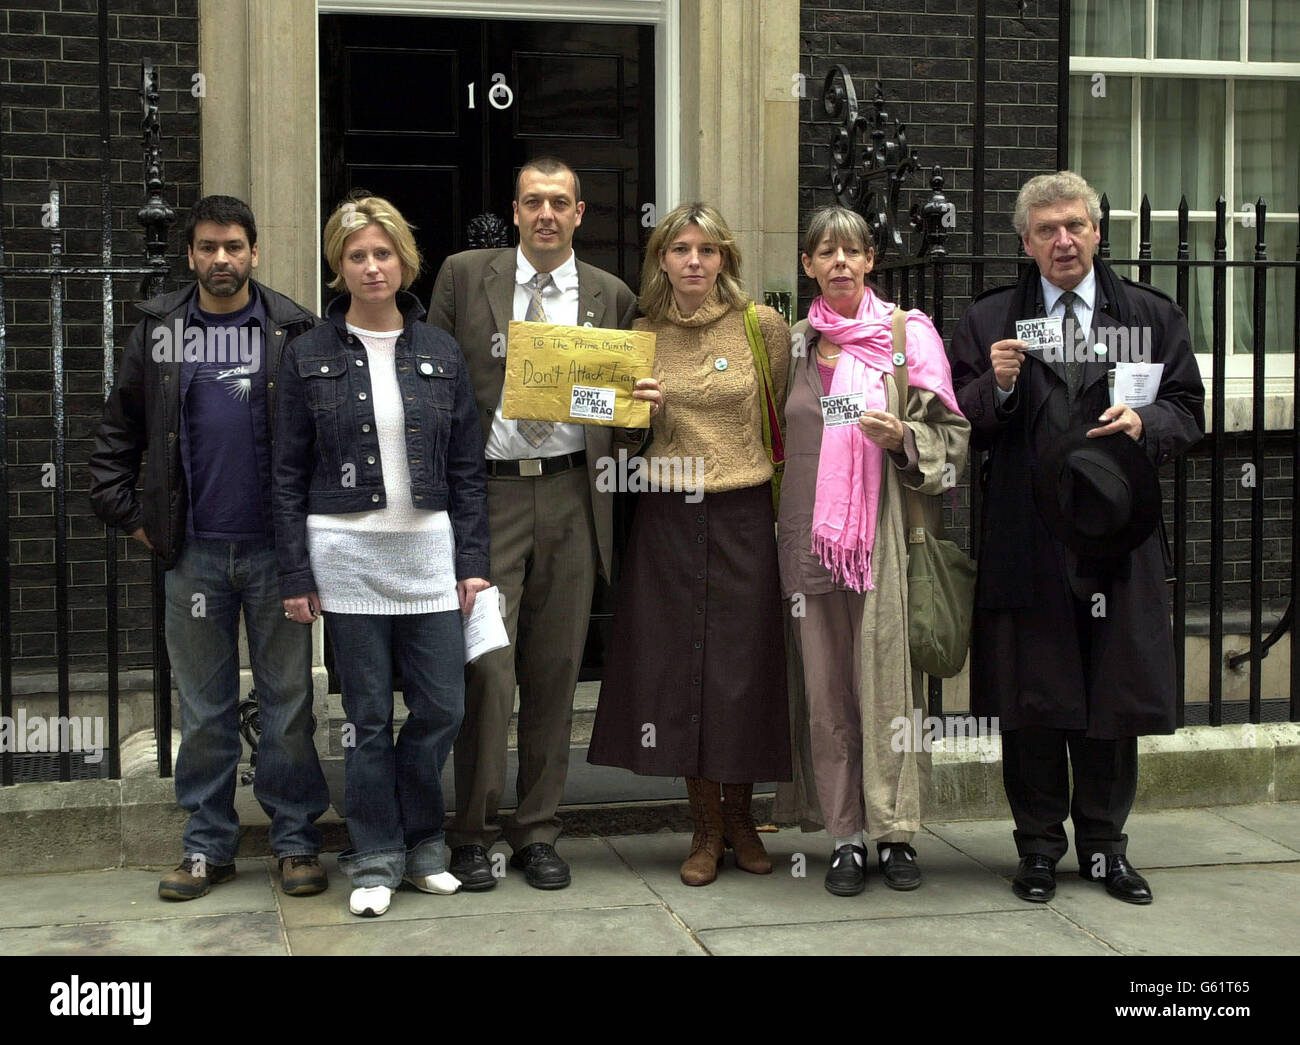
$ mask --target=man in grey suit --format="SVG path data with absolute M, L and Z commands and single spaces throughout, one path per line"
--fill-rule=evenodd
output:
M 456 816 L 448 838 L 453 850 L 450 870 L 470 892 L 496 886 L 487 851 L 502 833 L 514 852 L 511 861 L 537 889 L 560 889 L 570 884 L 570 870 L 553 848 L 561 827 L 557 812 L 567 774 L 573 697 L 585 642 L 596 569 L 609 579 L 612 547 L 612 493 L 596 490 L 597 463 L 614 452 L 615 429 L 600 426 L 508 420 L 501 413 L 508 325 L 513 319 L 610 328 L 630 328 L 637 311 L 636 296 L 619 278 L 575 259 L 571 240 L 585 210 L 576 173 L 556 158 L 530 160 L 520 171 L 513 208 L 520 247 L 465 251 L 447 258 L 437 274 L 428 320 L 453 334 L 465 354 L 478 405 L 488 467 L 492 581 L 504 595 L 509 648 L 484 655 L 468 669 L 465 719 L 454 748 Z M 507 737 L 517 678 L 519 687 L 517 811 L 500 826 L 493 823 L 505 784 Z M 657 411 L 662 401 L 654 380 L 644 380 L 635 394 Z

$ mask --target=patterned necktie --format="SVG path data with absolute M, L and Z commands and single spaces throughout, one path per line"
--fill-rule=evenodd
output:
M 530 295 L 525 318 L 529 322 L 548 322 L 542 302 L 542 294 L 545 288 L 553 282 L 550 273 L 537 273 L 524 285 Z M 516 421 L 517 432 L 536 450 L 550 435 L 554 428 L 554 422 L 537 420 L 521 419 Z
M 1064 364 L 1069 402 L 1073 403 L 1078 397 L 1082 387 L 1084 366 L 1083 362 L 1076 359 L 1075 353 L 1078 340 L 1076 332 L 1085 331 L 1073 306 L 1080 298 L 1072 291 L 1065 291 L 1059 299 L 1065 307 L 1065 317 L 1067 321 L 1064 342 L 1065 359 Z

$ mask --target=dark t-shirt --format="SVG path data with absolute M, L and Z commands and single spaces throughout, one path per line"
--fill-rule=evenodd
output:
M 269 461 L 266 413 L 265 309 L 255 289 L 248 305 L 237 313 L 209 314 L 198 308 L 197 291 L 186 316 L 186 352 L 181 364 L 182 454 L 190 497 L 187 535 L 227 541 L 263 540 L 273 536 L 269 506 Z M 202 332 L 202 345 L 194 344 L 194 328 Z

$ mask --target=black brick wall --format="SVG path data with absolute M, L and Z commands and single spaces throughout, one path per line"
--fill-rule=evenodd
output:
M 49 265 L 50 232 L 41 225 L 51 179 L 61 186 L 65 260 L 74 265 L 99 265 L 102 227 L 97 6 L 95 0 L 7 0 L 0 12 L 0 176 L 3 180 L 4 263 L 22 268 Z M 198 69 L 197 0 L 112 0 L 109 21 L 114 265 L 139 264 L 143 259 L 143 235 L 135 214 L 144 202 L 138 63 L 147 56 L 160 68 L 160 104 L 166 198 L 179 217 L 168 241 L 175 275 L 184 273 L 183 218 L 199 191 L 199 100 L 191 95 L 191 78 Z M 49 670 L 55 663 L 53 492 L 42 485 L 42 465 L 55 457 L 49 277 L 9 276 L 5 281 L 5 299 L 10 541 L 14 668 Z M 70 665 L 73 670 L 103 670 L 106 647 L 104 528 L 89 510 L 87 461 L 103 402 L 102 281 L 70 277 L 65 286 L 66 483 L 68 522 Z M 147 665 L 151 647 L 148 557 L 133 542 L 120 538 L 119 646 L 125 666 Z M 117 359 L 136 318 L 131 304 L 140 298 L 139 280 L 118 277 L 114 283 Z

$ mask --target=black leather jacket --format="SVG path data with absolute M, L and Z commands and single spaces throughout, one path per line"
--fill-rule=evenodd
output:
M 275 429 L 273 510 L 283 598 L 299 597 L 317 589 L 307 552 L 307 514 L 364 512 L 384 508 L 386 497 L 369 371 L 364 344 L 346 329 L 345 317 L 351 298 L 344 294 L 327 306 L 325 323 L 294 342 L 284 354 Z M 468 373 L 459 345 L 447 332 L 420 321 L 426 312 L 411 293 L 399 292 L 396 300 L 405 322 L 395 350 L 397 381 L 403 399 L 412 500 L 417 509 L 448 510 L 454 532 L 457 580 L 489 575 L 489 538 L 483 442 Z
M 145 301 L 135 306 L 147 317 L 134 328 L 121 360 L 89 461 L 91 507 L 100 520 L 129 534 L 142 527 L 164 566 L 171 567 L 179 557 L 185 534 L 189 499 L 180 448 L 180 362 L 155 362 L 150 351 L 156 328 L 184 321 L 187 305 L 197 286 L 192 285 Z M 267 318 L 265 364 L 267 368 L 267 439 L 274 430 L 276 381 L 284 346 L 319 322 L 311 312 L 270 288 L 252 281 L 262 298 Z M 136 490 L 144 450 L 149 450 L 139 495 Z

